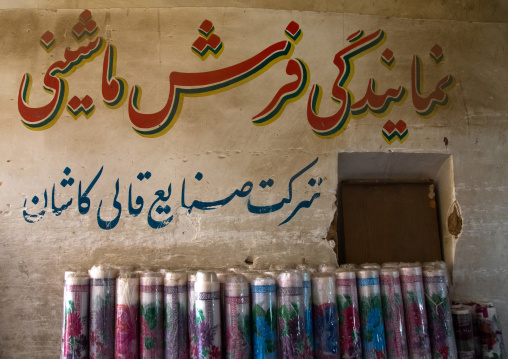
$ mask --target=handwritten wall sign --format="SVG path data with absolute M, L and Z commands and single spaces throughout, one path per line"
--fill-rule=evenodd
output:
M 190 213 L 194 210 L 208 211 L 217 209 L 227 205 L 236 198 L 247 198 L 246 207 L 247 211 L 253 214 L 260 215 L 274 213 L 293 202 L 293 183 L 319 162 L 317 157 L 288 180 L 288 194 L 277 203 L 268 205 L 259 203 L 250 196 L 255 186 L 252 181 L 246 181 L 240 188 L 235 190 L 226 197 L 210 202 L 186 199 L 185 191 L 187 183 L 185 178 L 183 179 L 179 205 L 184 208 Z M 169 182 L 167 189 L 160 189 L 156 190 L 150 206 L 146 214 L 147 223 L 151 228 L 158 229 L 165 227 L 173 221 L 172 209 L 169 203 L 172 193 L 172 184 Z M 75 202 L 72 197 L 66 202 L 62 204 L 57 203 L 55 197 L 56 184 L 52 185 L 49 201 L 47 188 L 43 191 L 44 206 L 40 211 L 29 210 L 26 197 L 23 204 L 23 217 L 26 222 L 33 224 L 43 219 L 47 213 L 52 213 L 56 216 L 60 216 L 64 211 L 69 209 Z M 80 215 L 87 215 L 90 209 L 91 203 L 89 196 L 96 184 L 100 179 L 104 169 L 103 165 L 89 183 L 79 181 L 77 191 L 77 205 Z M 126 206 L 118 200 L 120 189 L 120 178 L 114 183 L 115 195 L 111 206 L 116 209 L 117 215 L 111 220 L 104 219 L 100 212 L 104 201 L 99 202 L 96 216 L 98 225 L 101 229 L 108 230 L 115 228 L 120 220 L 122 211 Z M 133 199 L 132 182 L 129 186 L 127 210 L 130 217 L 137 217 L 143 212 L 145 200 L 141 195 Z M 320 192 L 315 192 L 309 199 L 298 202 L 287 218 L 282 221 L 279 226 L 289 222 L 299 211 L 312 205 L 315 199 L 320 198 Z M 67 166 L 62 173 L 66 176 L 59 182 L 60 188 L 71 187 L 77 182 L 71 175 L 71 169 Z M 151 171 L 141 172 L 137 175 L 137 181 L 149 180 L 152 176 Z M 311 178 L 307 180 L 310 187 L 316 188 L 320 186 L 323 178 Z M 273 179 L 260 181 L 259 186 L 264 189 L 274 185 Z M 39 196 L 34 195 L 31 200 L 34 207 L 38 205 L 41 200 Z M 202 173 L 198 171 L 193 179 L 200 182 L 204 177 Z M 166 218 L 161 220 L 154 219 L 155 213 L 159 215 L 165 214 Z
M 292 78 L 276 92 L 269 103 L 261 107 L 260 112 L 252 115 L 252 124 L 259 126 L 268 125 L 279 118 L 287 106 L 305 96 L 310 83 L 311 71 L 303 59 L 292 58 L 293 52 L 303 36 L 303 31 L 298 23 L 291 21 L 283 31 L 287 39 L 272 44 L 251 57 L 230 66 L 207 72 L 183 72 L 173 71 L 169 73 L 169 94 L 166 103 L 157 112 L 149 113 L 142 110 L 142 89 L 137 84 L 130 89 L 126 80 L 116 75 L 117 48 L 98 35 L 99 31 L 90 11 L 84 10 L 72 31 L 75 40 L 80 42 L 89 37 L 91 41 L 75 50 L 65 49 L 64 60 L 56 61 L 46 71 L 43 88 L 52 95 L 52 99 L 44 106 L 32 108 L 29 104 L 32 76 L 26 72 L 22 77 L 18 98 L 18 107 L 22 123 L 30 130 L 44 130 L 54 125 L 61 115 L 65 106 L 75 119 L 82 115 L 88 118 L 92 116 L 95 108 L 94 100 L 88 95 L 82 98 L 75 96 L 68 102 L 69 86 L 66 80 L 75 70 L 93 61 L 103 53 L 102 95 L 104 104 L 111 109 L 118 109 L 127 101 L 129 119 L 135 132 L 143 137 L 156 137 L 167 133 L 174 125 L 184 107 L 186 96 L 209 96 L 240 86 L 263 74 L 280 61 L 287 60 L 286 74 Z M 410 92 L 402 86 L 387 89 L 384 93 L 377 93 L 377 81 L 370 77 L 364 96 L 355 101 L 354 97 L 348 86 L 355 73 L 355 60 L 382 46 L 387 38 L 385 31 L 379 29 L 369 34 L 360 29 L 347 38 L 348 45 L 336 53 L 333 63 L 337 68 L 332 89 L 332 99 L 337 105 L 337 110 L 330 116 L 319 115 L 323 91 L 321 85 L 313 83 L 308 94 L 306 116 L 311 132 L 321 138 L 332 138 L 342 134 L 352 117 L 358 119 L 370 114 L 380 117 L 387 116 L 395 105 L 402 106 Z M 432 117 L 440 107 L 446 106 L 450 100 L 447 93 L 454 84 L 454 77 L 446 74 L 427 95 L 423 88 L 423 62 L 419 55 L 414 55 L 411 70 L 411 99 L 416 113 L 423 118 Z M 214 33 L 215 27 L 211 21 L 204 20 L 198 30 L 198 38 L 190 39 L 192 51 L 204 61 L 211 53 L 216 59 L 222 54 L 224 47 L 223 39 Z M 409 130 L 403 120 L 389 121 L 382 127 L 381 136 L 389 145 L 396 139 L 402 143 L 407 139 Z M 386 47 L 379 60 L 388 70 L 392 70 L 396 63 L 394 52 Z M 443 64 L 444 54 L 442 48 L 436 44 L 430 51 L 430 57 L 435 67 Z M 54 46 L 54 35 L 49 31 L 41 37 L 41 46 L 48 52 Z

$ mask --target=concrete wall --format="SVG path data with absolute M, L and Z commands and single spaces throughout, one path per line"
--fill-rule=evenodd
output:
M 88 268 L 97 263 L 132 264 L 156 268 L 189 266 L 208 267 L 239 264 L 252 260 L 257 268 L 277 263 L 318 263 L 335 261 L 334 242 L 326 239 L 336 210 L 337 157 L 340 152 L 375 152 L 436 153 L 453 155 L 455 194 L 463 221 L 462 233 L 456 237 L 453 271 L 455 297 L 491 300 L 498 307 L 505 334 L 508 330 L 507 236 L 507 128 L 507 10 L 505 2 L 415 3 L 396 6 L 396 2 L 319 2 L 313 4 L 282 2 L 275 6 L 266 2 L 224 2 L 209 8 L 195 3 L 176 3 L 148 2 L 145 9 L 118 2 L 107 9 L 97 2 L 1 2 L 0 20 L 1 128 L 0 155 L 0 357 L 54 358 L 59 351 L 63 270 Z M 186 97 L 171 129 L 150 139 L 135 132 L 129 97 L 117 108 L 106 107 L 102 87 L 104 58 L 109 44 L 116 46 L 116 76 L 126 79 L 128 94 L 136 84 L 142 88 L 140 113 L 160 112 L 168 100 L 170 72 L 191 73 L 219 70 L 254 57 L 277 42 L 289 41 L 283 32 L 291 21 L 298 23 L 304 34 L 291 55 L 270 63 L 237 86 L 200 97 Z M 323 94 L 318 116 L 334 116 L 341 106 L 331 100 L 333 85 L 340 71 L 333 62 L 337 53 L 351 44 L 345 39 L 360 29 L 367 36 L 382 28 L 386 38 L 355 59 L 348 87 L 357 102 L 364 96 L 370 78 L 377 80 L 377 94 L 403 86 L 409 94 L 377 115 L 354 116 L 329 139 L 314 133 L 320 121 L 309 123 L 308 103 L 315 84 L 321 85 Z M 47 69 L 56 61 L 63 60 L 66 47 L 75 50 L 100 36 L 104 42 L 94 57 L 66 76 L 61 109 L 40 131 L 31 129 L 43 120 L 19 109 L 46 106 L 54 97 L 42 90 Z M 292 103 L 263 126 L 254 125 L 251 118 L 263 110 L 282 86 L 297 79 L 285 73 L 289 59 L 300 59 L 308 66 L 309 84 Z M 424 118 L 416 113 L 411 78 L 414 54 L 422 59 L 424 82 L 421 96 L 428 96 L 447 75 L 454 77 L 454 86 L 447 87 L 448 102 Z M 212 21 L 225 49 L 216 57 L 202 59 L 190 50 L 204 19 Z M 90 9 L 99 29 L 95 35 L 78 43 L 71 32 L 84 8 Z M 83 114 L 74 120 L 66 105 L 76 95 L 80 100 L 89 94 L 96 108 L 87 120 Z M 381 134 L 388 120 L 406 124 L 408 135 L 390 144 Z M 40 37 L 48 30 L 54 34 L 55 46 L 47 53 L 40 45 Z M 381 63 L 380 58 L 386 48 L 392 50 L 397 61 L 390 71 Z M 129 214 L 129 187 L 134 208 L 137 195 L 143 198 L 143 209 L 139 215 Z M 442 48 L 445 59 L 435 66 L 428 52 L 437 44 Z M 79 205 L 79 183 L 82 194 L 100 172 L 89 194 L 90 206 Z M 25 72 L 32 76 L 31 94 L 23 98 L 23 80 Z M 283 203 L 264 214 L 256 213 L 253 206 L 266 206 Z M 194 201 L 218 203 L 202 211 Z M 110 230 L 100 228 L 101 220 L 112 221 Z M 63 211 L 53 210 L 72 199 L 72 203 Z M 171 183 L 171 195 L 167 201 L 155 201 L 167 194 Z M 152 205 L 151 218 L 160 223 L 150 227 L 148 216 Z M 122 211 L 115 225 L 119 203 Z M 29 217 L 45 210 L 44 216 Z

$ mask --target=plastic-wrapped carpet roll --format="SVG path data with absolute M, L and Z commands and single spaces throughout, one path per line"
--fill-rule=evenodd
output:
M 440 359 L 444 357 L 451 359 L 457 359 L 457 354 L 450 303 L 444 269 L 435 269 L 424 269 L 423 274 L 424 284 L 427 316 L 429 324 L 429 330 L 433 359 Z
M 225 289 L 226 313 L 226 330 L 225 335 L 227 335 L 226 346 L 226 357 L 232 359 L 250 359 L 252 354 L 251 331 L 252 325 L 250 311 L 250 285 L 246 278 L 240 274 L 228 276 Z
M 348 269 L 340 268 L 334 272 L 337 298 L 337 302 L 339 321 L 339 326 L 340 346 L 341 358 L 356 359 L 362 358 L 362 351 L 360 325 L 360 319 L 359 315 L 356 276 L 356 272 Z
M 236 266 L 229 267 L 228 270 L 229 272 L 233 272 L 239 274 L 240 272 L 249 270 L 249 267 L 244 265 L 234 265 Z
M 140 268 L 134 271 L 134 273 L 136 273 L 140 278 L 144 273 L 152 271 L 149 268 L 143 267 L 141 268 Z
M 422 264 L 422 268 L 423 270 L 427 269 L 440 268 L 442 267 L 438 264 L 440 262 L 435 261 L 433 262 L 425 262 Z
M 208 359 L 217 358 L 222 355 L 221 326 L 220 299 L 220 284 L 215 272 L 207 271 L 198 271 L 196 274 L 196 281 L 194 285 L 195 291 L 197 350 L 198 358 Z
M 355 271 L 359 269 L 359 267 L 355 264 L 349 263 L 345 263 L 347 264 L 341 264 L 339 268 L 343 270 Z
M 251 280 L 260 274 L 260 272 L 259 271 L 247 270 L 245 271 L 241 271 L 239 274 L 243 275 L 247 280 L 250 283 Z
M 399 270 L 404 307 L 406 324 L 407 338 L 409 357 L 412 359 L 428 359 L 432 358 L 429 335 L 429 331 L 425 305 L 425 295 L 421 267 L 409 264 L 411 266 L 400 266 Z
M 452 306 L 452 317 L 457 348 L 458 359 L 475 359 L 475 350 L 473 336 L 473 318 L 471 313 L 469 309 L 463 306 Z
M 226 358 L 226 351 L 225 349 L 227 344 L 226 339 L 227 339 L 226 330 L 226 311 L 225 292 L 225 288 L 228 276 L 236 273 L 229 271 L 216 271 L 216 274 L 220 283 L 220 301 L 221 323 L 221 329 L 222 337 L 221 335 L 222 347 L 222 358 Z
M 319 265 L 318 270 L 318 272 L 323 273 L 333 273 L 337 268 L 338 270 L 338 265 L 334 263 L 329 263 L 327 264 L 323 264 Z
M 187 282 L 188 280 L 186 272 L 176 272 L 166 271 L 164 276 L 165 314 L 165 359 L 177 359 L 188 358 L 188 313 Z
M 316 273 L 312 278 L 312 289 L 314 338 L 314 358 L 319 359 L 327 359 L 340 358 L 339 341 L 339 330 L 338 315 L 336 299 L 335 278 L 333 274 L 327 273 Z
M 303 284 L 304 305 L 305 317 L 306 345 L 310 347 L 310 351 L 306 352 L 306 358 L 312 358 L 314 350 L 314 342 L 313 327 L 312 318 L 313 320 L 312 311 L 312 290 L 311 273 L 307 271 L 303 270 L 298 270 L 302 276 Z
M 115 348 L 115 316 L 116 306 L 115 302 L 116 294 L 116 279 L 118 272 L 115 268 L 105 265 L 93 266 L 89 272 L 90 278 L 90 313 L 89 348 L 91 357 L 114 358 Z
M 195 292 L 195 287 L 194 287 L 196 279 L 196 271 L 188 271 L 188 325 L 189 347 L 189 355 L 190 359 L 198 359 L 197 344 L 196 319 Z
M 380 290 L 379 274 L 378 270 L 364 269 L 356 271 L 359 302 L 362 338 L 363 359 L 376 359 L 386 358 L 386 345 L 383 320 L 381 299 Z
M 159 359 L 164 358 L 164 291 L 164 278 L 161 272 L 145 272 L 140 278 L 140 320 L 141 324 L 140 339 L 140 359 Z
M 280 359 L 306 358 L 306 353 L 310 352 L 310 347 L 306 345 L 305 326 L 304 300 L 303 289 L 303 281 L 300 273 L 296 271 L 285 271 L 277 276 L 278 292 L 278 353 Z
M 260 274 L 251 281 L 252 303 L 253 339 L 254 355 L 254 359 L 277 359 L 277 307 L 276 280 L 271 276 Z
M 139 357 L 139 284 L 140 282 L 138 274 L 131 272 L 121 271 L 117 281 L 116 313 L 115 330 L 115 359 L 130 359 Z
M 483 359 L 504 359 L 504 345 L 502 332 L 496 309 L 495 307 L 489 304 L 485 305 L 481 304 L 477 309 L 479 329 L 479 333 L 482 347 L 482 355 Z
M 399 267 L 404 267 L 402 268 L 411 267 L 422 267 L 422 264 L 419 262 L 400 262 L 399 265 Z
M 385 330 L 387 353 L 389 359 L 404 359 L 408 358 L 408 351 L 406 337 L 406 333 L 403 304 L 399 273 L 397 268 L 389 267 L 385 267 L 380 270 L 380 276 L 381 296 L 383 308 L 383 315 Z
M 64 310 L 63 325 L 64 331 L 62 336 L 63 340 L 61 359 L 87 359 L 89 356 L 89 324 L 88 320 L 89 316 L 90 279 L 88 273 L 76 272 L 66 272 L 64 292 Z
M 287 271 L 292 270 L 296 267 L 294 265 L 288 264 L 273 264 L 275 265 L 270 265 L 270 270 L 277 270 L 282 272 L 283 271 Z
M 297 270 L 310 272 L 312 274 L 317 272 L 317 268 L 311 265 L 305 264 L 298 264 L 296 268 Z
M 362 269 L 369 269 L 380 270 L 381 267 L 382 266 L 376 263 L 364 263 L 360 265 L 361 270 Z
M 444 272 L 444 274 L 446 286 L 448 293 L 448 297 L 452 299 L 452 292 L 451 281 L 449 273 L 445 262 L 443 261 L 436 261 L 432 262 L 427 262 L 423 263 L 423 269 L 442 269 Z
M 277 278 L 280 273 L 282 273 L 282 271 L 274 270 L 266 270 L 261 273 L 263 273 L 267 275 L 269 275 L 273 277 L 274 279 L 278 279 Z

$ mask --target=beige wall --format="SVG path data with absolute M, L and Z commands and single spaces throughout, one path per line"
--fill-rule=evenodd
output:
M 404 152 L 452 154 L 456 197 L 462 211 L 463 231 L 456 242 L 454 268 L 454 292 L 458 298 L 490 299 L 499 309 L 504 331 L 508 333 L 506 211 L 507 203 L 507 92 L 506 4 L 499 2 L 486 5 L 479 1 L 441 4 L 437 2 L 395 6 L 395 2 L 354 2 L 278 3 L 277 7 L 265 2 L 222 2 L 219 7 L 201 7 L 196 3 L 167 6 L 155 1 L 146 3 L 146 8 L 125 8 L 125 2 L 110 2 L 107 9 L 97 2 L 1 2 L 0 103 L 1 107 L 0 176 L 0 357 L 55 358 L 59 349 L 63 271 L 72 268 L 88 268 L 97 263 L 130 264 L 158 267 L 235 265 L 251 257 L 258 268 L 274 263 L 327 262 L 335 260 L 334 243 L 325 240 L 334 215 L 337 183 L 337 157 L 339 152 Z M 310 85 L 301 99 L 288 105 L 278 120 L 266 126 L 254 126 L 250 119 L 263 109 L 281 86 L 293 79 L 285 74 L 285 59 L 245 84 L 211 96 L 186 98 L 176 124 L 165 135 L 148 139 L 133 132 L 126 101 L 119 109 L 107 109 L 102 100 L 101 81 L 104 52 L 68 77 L 69 97 L 90 95 L 96 107 L 92 117 L 73 119 L 66 109 L 50 129 L 35 132 L 23 126 L 17 104 L 22 75 L 30 72 L 33 82 L 29 106 L 42 106 L 52 98 L 42 90 L 44 72 L 54 62 L 63 58 L 64 49 L 88 44 L 87 40 L 77 45 L 70 32 L 83 8 L 90 8 L 105 41 L 117 47 L 117 75 L 126 79 L 129 89 L 138 84 L 143 89 L 141 111 L 147 113 L 159 111 L 168 99 L 168 77 L 171 71 L 191 72 L 212 71 L 239 63 L 275 43 L 286 39 L 283 32 L 289 21 L 297 21 L 304 33 L 291 58 L 304 60 L 310 71 Z M 313 134 L 307 118 L 307 103 L 312 86 L 319 83 L 324 91 L 319 114 L 332 115 L 339 106 L 330 100 L 332 87 L 339 70 L 332 62 L 336 53 L 348 45 L 346 38 L 361 28 L 368 34 L 382 28 L 388 37 L 381 46 L 355 61 L 355 72 L 349 86 L 357 101 L 363 96 L 370 76 L 378 81 L 378 92 L 404 85 L 410 94 L 383 117 L 352 118 L 344 133 L 326 140 Z M 275 204 L 287 195 L 290 178 L 318 157 L 318 162 L 294 182 L 292 202 L 276 212 L 262 215 L 248 212 L 245 198 L 236 198 L 219 209 L 189 212 L 181 204 L 182 181 L 186 179 L 186 200 L 214 201 L 227 196 L 248 181 L 252 181 L 251 202 L 258 205 Z M 413 55 L 421 56 L 425 73 L 424 94 L 430 93 L 441 78 L 451 74 L 457 82 L 449 92 L 449 106 L 424 119 L 416 114 L 411 95 L 411 66 Z M 225 46 L 221 57 L 202 60 L 189 50 L 204 18 L 212 21 Z M 172 222 L 162 229 L 151 229 L 146 216 L 157 191 L 172 184 Z M 28 224 L 23 217 L 24 202 L 27 198 L 27 211 L 41 210 L 45 189 L 50 207 L 53 183 L 58 207 L 73 197 L 72 205 L 59 216 L 48 212 L 38 223 Z M 380 135 L 386 120 L 406 122 L 409 133 L 406 141 L 389 144 Z M 103 173 L 90 195 L 90 211 L 84 215 L 78 213 L 77 194 L 79 180 L 85 189 L 103 165 Z M 96 212 L 102 199 L 101 217 L 111 220 L 116 214 L 113 203 L 117 178 L 122 212 L 117 226 L 111 230 L 99 229 Z M 128 215 L 128 190 L 132 183 L 133 197 L 144 197 L 144 210 L 138 217 Z M 48 54 L 39 45 L 40 37 L 47 29 L 55 33 L 56 45 Z M 390 72 L 380 63 L 380 55 L 387 47 L 395 53 L 396 65 Z M 446 56 L 442 66 L 433 66 L 428 52 L 437 42 Z M 309 208 L 302 208 L 288 223 L 279 226 L 302 201 L 309 200 L 314 193 L 321 193 Z M 64 168 L 70 167 L 74 185 L 61 187 Z M 152 177 L 139 182 L 135 176 L 150 170 Z M 321 186 L 309 186 L 309 178 L 323 178 Z M 273 187 L 261 188 L 258 183 L 272 178 Z M 35 194 L 42 200 L 36 207 L 30 202 Z M 199 170 L 204 176 L 199 183 L 194 177 Z

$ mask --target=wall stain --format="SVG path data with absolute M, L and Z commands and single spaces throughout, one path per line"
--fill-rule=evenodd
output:
M 448 230 L 450 234 L 456 237 L 460 235 L 462 231 L 463 221 L 458 204 L 456 201 L 453 205 L 453 209 L 452 213 L 448 216 Z

